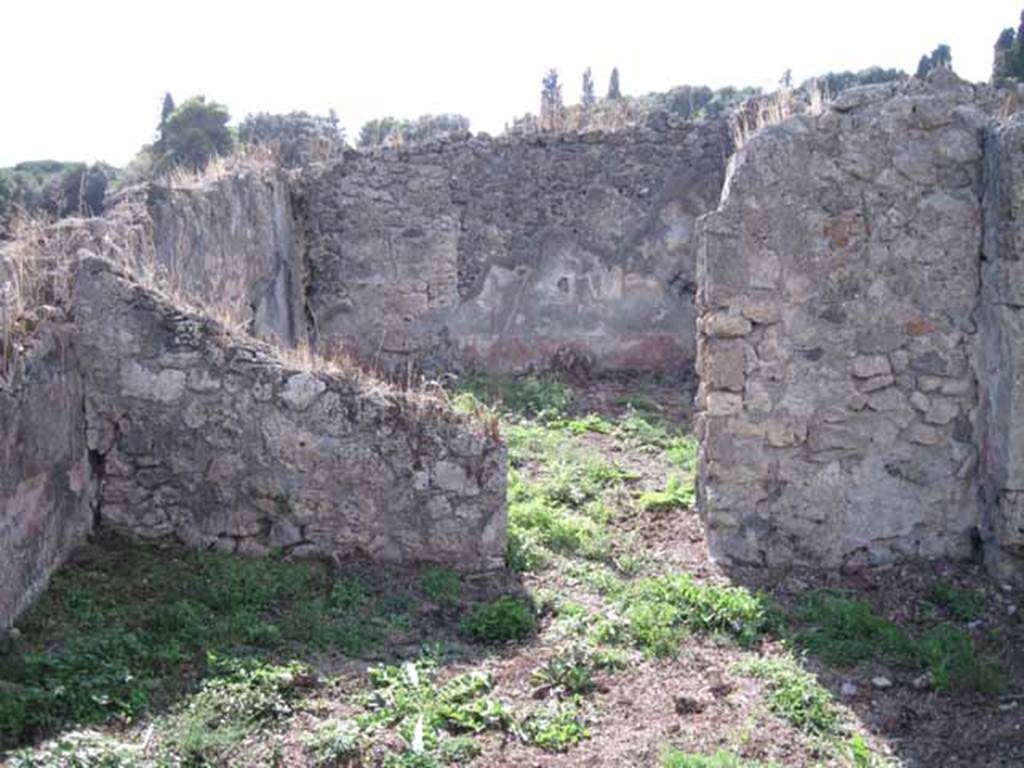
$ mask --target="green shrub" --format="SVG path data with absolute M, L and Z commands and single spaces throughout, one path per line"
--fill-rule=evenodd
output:
M 924 633 L 919 642 L 919 653 L 928 670 L 935 688 L 940 691 L 965 691 L 996 692 L 1004 688 L 1005 682 L 1002 670 L 994 661 L 978 656 L 970 635 L 962 629 L 951 624 L 942 623 Z
M 465 616 L 461 623 L 461 630 L 472 639 L 483 642 L 500 642 L 522 640 L 530 636 L 535 628 L 535 621 L 531 607 L 524 600 L 511 595 L 505 595 L 490 603 L 477 607 Z

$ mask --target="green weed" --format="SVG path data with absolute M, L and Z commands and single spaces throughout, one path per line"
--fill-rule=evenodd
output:
M 460 625 L 462 632 L 474 640 L 482 642 L 504 642 L 527 639 L 535 630 L 535 621 L 531 607 L 524 600 L 511 595 L 505 595 L 490 603 L 479 606 L 465 616 Z
M 141 746 L 126 744 L 106 735 L 93 731 L 71 731 L 33 750 L 23 750 L 12 754 L 11 768 L 156 768 L 156 764 L 147 758 Z
M 468 763 L 481 754 L 481 747 L 473 738 L 466 736 L 455 736 L 443 739 L 439 745 L 439 752 L 441 761 L 446 764 L 463 764 Z
M 398 666 L 371 667 L 369 674 L 373 690 L 362 699 L 367 712 L 356 717 L 356 723 L 364 733 L 383 727 L 396 728 L 410 748 L 400 758 L 405 761 L 405 755 L 426 755 L 435 761 L 446 736 L 508 728 L 513 718 L 503 703 L 493 695 L 493 682 L 488 675 L 476 672 L 456 676 L 439 686 L 435 684 L 436 666 L 427 659 Z
M 694 499 L 694 491 L 692 479 L 684 480 L 676 475 L 671 475 L 664 488 L 659 490 L 648 490 L 641 493 L 637 499 L 637 505 L 643 512 L 660 512 L 682 507 L 692 507 Z
M 333 577 L 322 564 L 266 558 L 253 559 L 206 553 L 162 553 L 113 539 L 78 564 L 61 571 L 21 625 L 23 637 L 0 677 L 0 747 L 13 746 L 66 725 L 102 723 L 114 718 L 132 721 L 151 711 L 165 707 L 193 691 L 208 674 L 207 654 L 273 656 L 297 649 L 338 651 L 352 655 L 364 654 L 379 646 L 390 632 L 407 625 L 415 599 L 384 578 L 372 591 L 363 577 L 351 574 Z
M 585 694 L 593 691 L 596 686 L 593 678 L 594 664 L 588 649 L 583 646 L 576 646 L 554 656 L 532 672 L 531 679 L 535 684 L 556 688 L 571 694 Z
M 589 432 L 601 434 L 611 434 L 615 428 L 615 423 L 597 414 L 591 413 L 583 417 L 572 419 L 559 419 L 547 421 L 547 426 L 552 429 L 565 430 L 576 437 Z
M 215 762 L 219 753 L 237 744 L 252 732 L 291 715 L 297 680 L 307 673 L 300 664 L 293 663 L 281 667 L 250 660 L 210 658 L 212 673 L 197 692 L 169 718 L 166 728 L 169 742 L 176 752 L 190 759 Z
M 668 747 L 662 753 L 660 764 L 661 768 L 778 768 L 773 764 L 747 761 L 731 752 L 720 750 L 712 754 L 697 754 L 683 751 L 673 747 Z
M 632 393 L 618 396 L 613 402 L 618 407 L 651 415 L 657 415 L 662 412 L 662 408 L 656 401 L 645 395 Z
M 835 707 L 830 693 L 818 683 L 814 676 L 800 667 L 796 660 L 791 657 L 765 658 L 751 659 L 739 666 L 739 671 L 765 681 L 767 686 L 767 703 L 770 710 L 786 720 L 800 731 L 815 736 L 831 737 L 837 734 L 840 721 L 839 711 Z
M 928 598 L 933 604 L 947 611 L 952 617 L 961 622 L 969 622 L 980 618 L 986 610 L 987 602 L 984 594 L 980 591 L 961 589 L 944 579 L 938 579 L 933 585 L 929 593 Z
M 322 768 L 357 768 L 361 763 L 364 747 L 362 734 L 355 723 L 348 721 L 340 721 L 331 719 L 320 724 L 315 731 L 303 739 L 304 748 L 312 757 L 316 765 Z
M 462 582 L 459 574 L 449 569 L 434 566 L 426 568 L 420 576 L 420 586 L 426 596 L 440 605 L 449 606 L 455 605 L 460 599 L 462 594 Z
M 577 695 L 561 703 L 550 703 L 534 711 L 519 723 L 519 730 L 526 741 L 548 751 L 563 751 L 589 737 L 590 734 L 582 701 Z
M 978 656 L 970 635 L 962 629 L 947 622 L 932 628 L 923 634 L 918 644 L 920 656 L 928 670 L 933 684 L 937 690 L 949 692 L 962 691 L 998 692 L 1006 685 L 1002 669 L 992 660 Z
M 691 435 L 672 437 L 665 448 L 665 454 L 671 465 L 678 469 L 692 472 L 696 463 L 697 449 L 697 440 Z
M 623 615 L 631 640 L 646 653 L 657 656 L 674 655 L 681 636 L 688 631 L 708 632 L 732 637 L 744 643 L 752 642 L 770 627 L 770 612 L 764 598 L 740 587 L 699 584 L 685 573 L 638 580 L 627 588 L 621 597 Z
M 674 444 L 674 440 L 677 436 L 666 425 L 659 416 L 648 413 L 642 413 L 632 409 L 627 409 L 626 413 L 618 420 L 614 433 L 619 440 L 628 446 L 651 450 L 658 449 L 665 450 Z
M 977 690 L 984 692 L 998 691 L 1003 685 L 1002 670 L 993 660 L 979 657 L 969 633 L 949 623 L 938 624 L 929 629 L 916 641 L 891 621 L 877 615 L 864 603 L 828 593 L 816 593 L 807 598 L 798 618 L 809 625 L 797 632 L 796 639 L 801 646 L 830 664 L 849 665 L 871 660 L 926 667 L 937 691 Z M 960 602 L 953 603 L 967 610 Z
M 797 633 L 796 638 L 799 644 L 829 664 L 848 666 L 868 660 L 876 660 L 912 664 L 916 661 L 916 651 L 913 641 L 894 623 L 875 614 L 867 604 L 830 593 L 814 593 L 807 597 L 797 617 L 808 626 Z
M 845 756 L 852 768 L 897 768 L 892 763 L 872 752 L 859 734 L 854 734 L 839 746 L 839 753 Z
M 479 375 L 471 375 L 463 378 L 459 383 L 459 390 L 473 394 L 480 401 L 492 404 L 506 411 L 523 416 L 558 416 L 567 412 L 572 402 L 571 392 L 564 384 L 550 377 L 528 376 L 513 378 L 502 378 Z

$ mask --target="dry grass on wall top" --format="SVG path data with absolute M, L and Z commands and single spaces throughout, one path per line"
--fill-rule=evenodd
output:
M 213 157 L 203 169 L 198 171 L 179 166 L 160 176 L 156 184 L 173 189 L 199 189 L 209 184 L 237 175 L 262 171 L 279 166 L 277 148 L 273 145 L 256 145 L 244 144 L 229 155 L 220 155 Z
M 78 232 L 72 227 L 55 225 L 47 218 L 22 212 L 13 217 L 10 229 L 15 238 L 0 250 L 0 383 L 9 380 L 24 349 L 25 338 L 32 333 L 42 320 L 59 312 L 56 308 L 64 304 L 69 292 L 69 266 L 78 241 Z

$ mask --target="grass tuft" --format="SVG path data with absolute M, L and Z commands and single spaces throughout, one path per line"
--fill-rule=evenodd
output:
M 766 700 L 770 711 L 782 717 L 799 730 L 811 736 L 834 737 L 838 732 L 840 721 L 839 711 L 835 708 L 831 694 L 818 683 L 814 675 L 802 669 L 796 660 L 791 657 L 764 658 L 751 659 L 738 666 L 740 672 L 765 681 L 767 688 Z
M 994 661 L 977 655 L 971 636 L 961 628 L 944 622 L 932 628 L 923 634 L 918 644 L 920 656 L 927 668 L 935 689 L 943 692 L 976 691 L 987 693 L 1000 692 L 1005 686 L 1004 672 Z
M 912 664 L 916 659 L 916 651 L 913 641 L 894 623 L 875 614 L 867 604 L 830 593 L 818 592 L 808 596 L 797 617 L 808 626 L 797 634 L 797 640 L 802 646 L 827 663 L 848 666 L 868 660 L 876 660 Z
M 711 754 L 697 754 L 683 751 L 673 747 L 668 747 L 662 753 L 660 763 L 661 768 L 779 768 L 774 764 L 746 761 L 733 753 L 721 749 Z
M 933 585 L 929 593 L 928 598 L 933 604 L 945 610 L 956 620 L 962 622 L 970 622 L 979 618 L 985 613 L 987 602 L 984 594 L 980 591 L 963 589 L 957 587 L 945 579 L 938 579 Z

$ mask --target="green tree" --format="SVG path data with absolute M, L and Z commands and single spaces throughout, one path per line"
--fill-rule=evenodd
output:
M 584 72 L 582 78 L 582 83 L 581 102 L 583 106 L 589 109 L 595 105 L 596 101 L 594 83 L 591 68 L 588 66 Z
M 388 116 L 369 120 L 361 127 L 356 145 L 360 148 L 366 148 L 383 145 L 391 135 L 399 129 L 401 122 L 393 117 Z
M 167 120 L 175 110 L 175 104 L 171 92 L 165 92 L 163 99 L 161 111 L 160 128 L 162 129 Z
M 357 142 L 358 148 L 368 148 L 382 145 L 390 141 L 405 144 L 417 144 L 454 135 L 469 133 L 470 127 L 470 120 L 462 115 L 451 113 L 434 114 L 422 115 L 414 120 L 398 119 L 389 116 L 368 121 L 362 126 Z
M 153 146 L 157 173 L 180 167 L 199 172 L 215 157 L 229 154 L 234 147 L 234 136 L 228 126 L 230 116 L 225 106 L 215 102 L 207 102 L 203 95 L 190 98 L 175 109 L 162 121 L 159 139 Z
M 621 99 L 620 79 L 618 67 L 614 67 L 611 72 L 607 94 L 607 98 L 610 100 L 617 100 Z
M 1014 78 L 1019 80 L 1024 79 L 1024 12 L 1022 12 L 1019 25 L 1016 31 L 1011 28 L 1004 29 L 997 40 L 994 49 L 993 78 L 1005 77 Z
M 1012 77 L 1015 69 L 1014 52 L 1017 43 L 1015 29 L 1006 27 L 1000 34 L 994 47 L 992 78 Z
M 917 78 L 924 78 L 931 72 L 937 69 L 943 69 L 952 70 L 952 56 L 950 47 L 945 44 L 940 44 L 928 55 L 921 56 L 916 73 Z
M 952 56 L 950 47 L 945 44 L 941 44 L 932 52 L 931 57 L 933 68 L 952 69 Z
M 278 162 L 287 167 L 297 167 L 306 163 L 327 160 L 341 155 L 345 148 L 343 129 L 339 125 L 338 117 L 332 110 L 327 117 L 317 116 L 299 111 L 286 114 L 261 113 L 248 115 L 238 126 L 238 139 L 241 144 L 266 147 L 272 150 Z

